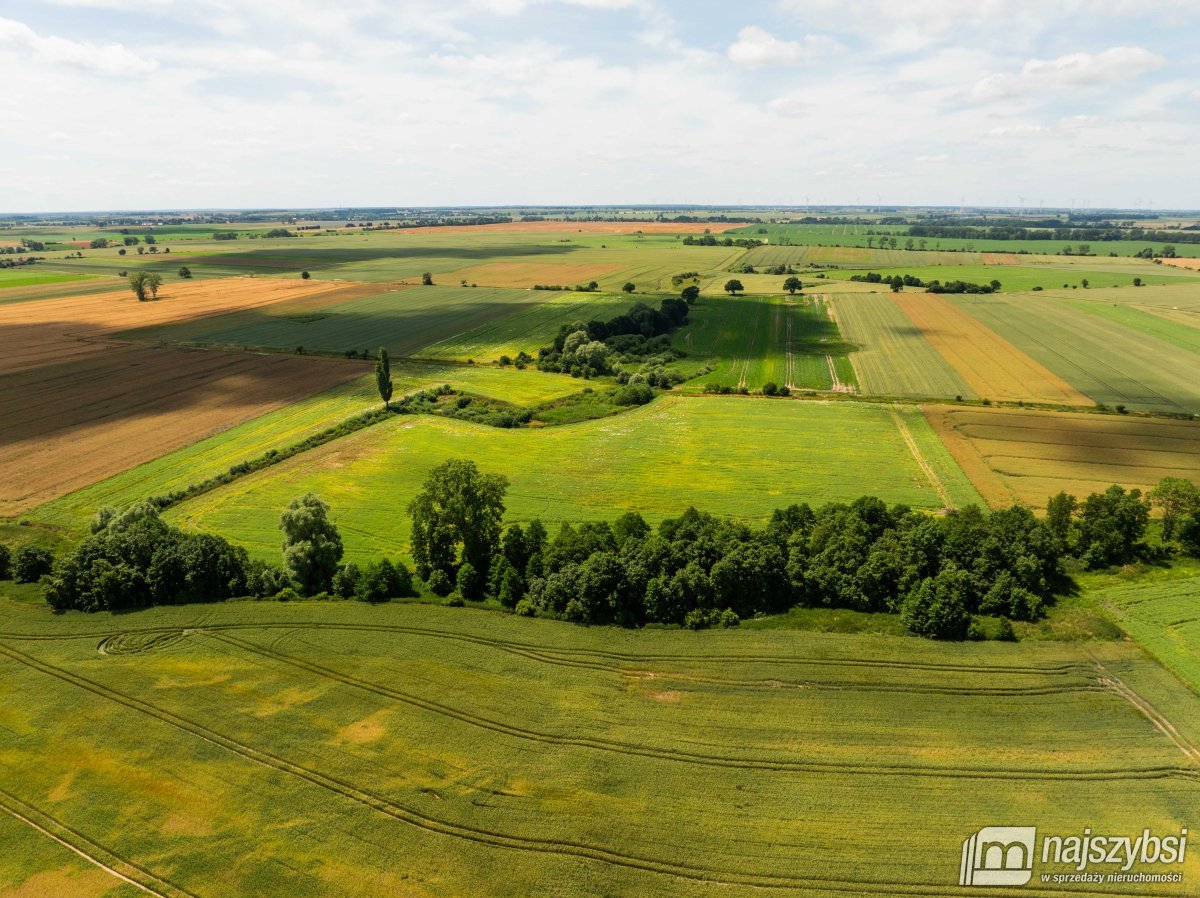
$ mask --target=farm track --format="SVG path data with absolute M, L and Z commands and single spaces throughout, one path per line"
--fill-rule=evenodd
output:
M 938 476 L 921 451 L 897 406 L 893 405 L 890 410 L 897 429 L 914 459 L 923 472 L 930 484 L 941 498 L 946 509 L 955 509 L 955 503 Z
M 1151 703 L 1142 697 L 1119 678 L 1112 674 L 1099 660 L 1095 658 L 1094 663 L 1100 678 L 1100 682 L 1131 704 L 1150 721 L 1159 731 L 1176 745 L 1190 762 L 1200 767 L 1200 749 L 1178 731 L 1174 724 L 1167 718 Z
M 0 788 L 0 809 L 113 876 L 149 894 L 163 898 L 198 898 L 194 893 L 187 891 L 93 841 L 78 831 Z
M 579 841 L 512 835 L 437 818 L 337 777 L 331 776 L 216 732 L 199 723 L 0 644 L 0 653 L 27 667 L 153 719 L 263 767 L 280 772 L 426 832 L 447 836 L 489 847 L 582 858 L 631 869 L 707 883 L 777 889 L 830 891 L 861 895 L 865 889 L 877 889 L 880 895 L 909 894 L 935 897 L 950 894 L 971 895 L 966 891 L 949 890 L 937 883 L 894 884 L 836 878 L 809 877 L 718 869 L 637 855 Z M 170 898 L 170 893 L 151 892 Z

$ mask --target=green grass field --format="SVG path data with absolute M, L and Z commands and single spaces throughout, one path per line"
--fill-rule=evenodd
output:
M 975 393 L 956 370 L 943 358 L 887 294 L 835 294 L 829 301 L 844 340 L 859 347 L 850 357 L 861 389 L 866 394 L 913 398 L 950 397 L 977 398 Z
M 85 530 L 92 515 L 102 506 L 126 507 L 149 498 L 181 489 L 227 471 L 230 467 L 274 449 L 283 449 L 380 403 L 372 373 L 333 389 L 250 421 L 37 508 L 28 518 L 76 533 Z M 524 405 L 536 404 L 578 392 L 581 383 L 565 375 L 478 366 L 396 361 L 391 368 L 396 397 L 448 383 L 466 392 Z
M 856 385 L 843 353 L 844 347 L 836 325 L 829 319 L 823 302 L 809 297 L 704 295 L 691 311 L 688 323 L 675 334 L 674 346 L 687 353 L 689 364 L 703 362 L 714 366 L 714 370 L 691 383 L 688 388 L 699 391 L 710 384 L 758 390 L 768 381 L 795 389 L 828 390 L 834 388 L 833 373 L 837 373 L 841 384 L 851 389 Z
M 1096 402 L 1154 411 L 1193 414 L 1200 413 L 1200 355 L 1179 345 L 1183 335 L 1171 342 L 1110 316 L 1080 310 L 1079 305 L 1033 294 L 999 298 L 954 297 L 953 302 Z M 1177 335 L 1186 334 L 1186 325 L 1177 325 Z
M 82 280 L 89 276 L 36 269 L 18 268 L 16 269 L 0 269 L 0 291 L 21 287 L 26 287 Z
M 53 619 L 45 610 L 0 603 L 0 801 L 7 849 L 0 858 L 0 890 L 30 895 L 34 876 L 51 888 L 38 894 L 95 894 L 67 888 L 83 874 L 36 825 L 161 895 L 593 895 L 744 896 L 764 894 L 969 895 L 956 886 L 962 839 L 985 824 L 1031 820 L 1049 832 L 1179 830 L 1200 800 L 1200 787 L 1185 755 L 1133 703 L 1147 702 L 1194 741 L 1200 701 L 1132 646 L 1118 642 L 944 645 L 907 638 L 783 631 L 623 632 L 424 605 L 235 603 Z M 1186 895 L 1179 886 L 1141 886 L 1139 894 Z M 1200 863 L 1189 853 L 1184 883 L 1200 875 Z
M 929 479 L 931 470 L 953 504 L 982 503 L 917 409 L 839 402 L 670 396 L 618 417 L 542 429 L 503 430 L 436 417 L 402 417 L 360 432 L 172 508 L 168 516 L 184 525 L 222 533 L 263 558 L 278 555 L 277 523 L 280 510 L 294 497 L 313 490 L 331 504 L 351 556 L 359 560 L 407 550 L 409 521 L 405 509 L 431 468 L 452 456 L 471 458 L 484 470 L 509 476 L 508 519 L 521 522 L 537 517 L 548 523 L 612 518 L 629 509 L 657 521 L 693 506 L 713 513 L 748 520 L 764 520 L 774 508 L 803 500 L 815 504 L 873 494 L 920 508 L 941 508 L 946 502 Z M 905 433 L 924 459 L 924 468 L 915 458 Z M 876 481 L 863 472 L 888 472 Z

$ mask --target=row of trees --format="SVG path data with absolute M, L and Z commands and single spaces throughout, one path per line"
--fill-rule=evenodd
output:
M 897 275 L 882 275 L 876 272 L 870 272 L 860 275 L 851 275 L 850 280 L 858 282 L 889 284 L 895 293 L 906 287 L 926 288 L 930 293 L 973 294 L 988 294 L 1000 291 L 1001 281 L 993 279 L 989 284 L 983 285 L 956 280 L 943 283 L 936 279 L 927 282 L 911 274 Z

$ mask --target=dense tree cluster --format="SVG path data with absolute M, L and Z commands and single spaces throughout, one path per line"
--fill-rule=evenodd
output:
M 763 245 L 764 241 L 752 238 L 734 238 L 730 237 L 718 238 L 709 233 L 701 236 L 686 235 L 681 242 L 685 245 L 716 246 L 732 247 L 736 246 L 748 249 Z
M 654 355 L 674 355 L 668 334 L 687 321 L 689 306 L 685 299 L 669 297 L 662 300 L 657 310 L 639 301 L 623 314 L 604 321 L 597 320 L 562 326 L 552 345 L 540 348 L 538 352 L 538 368 L 543 371 L 566 372 L 576 376 L 590 377 L 612 373 L 615 362 Z
M 927 282 L 911 274 L 897 275 L 882 275 L 876 272 L 869 272 L 862 275 L 851 275 L 850 280 L 858 282 L 887 284 L 892 286 L 893 290 L 898 290 L 904 287 L 912 287 L 923 288 L 932 293 L 967 294 L 989 294 L 1001 290 L 1001 281 L 993 280 L 988 284 L 982 285 L 956 280 L 943 283 L 936 279 Z

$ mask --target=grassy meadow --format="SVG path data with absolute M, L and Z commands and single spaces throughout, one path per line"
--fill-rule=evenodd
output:
M 691 507 L 760 523 L 776 508 L 800 501 L 815 504 L 877 494 L 886 501 L 931 509 L 982 501 L 916 409 L 840 402 L 669 396 L 618 417 L 542 429 L 503 430 L 443 418 L 403 417 L 368 429 L 185 502 L 168 512 L 181 525 L 219 532 L 264 558 L 278 555 L 277 523 L 280 510 L 293 498 L 312 489 L 331 504 L 350 556 L 360 560 L 407 551 L 409 520 L 405 509 L 429 470 L 449 457 L 471 457 L 484 471 L 506 474 L 511 481 L 506 504 L 510 521 L 527 521 L 536 517 L 548 523 L 614 518 L 625 510 L 638 511 L 655 522 Z M 886 473 L 873 480 L 869 472 Z

